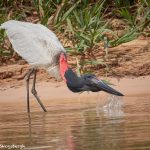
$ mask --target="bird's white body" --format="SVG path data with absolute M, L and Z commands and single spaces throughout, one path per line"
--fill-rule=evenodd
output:
M 23 22 L 12 20 L 11 20 L 4 23 L 0 26 L 0 29 L 5 29 L 8 37 L 15 51 L 21 56 L 31 65 L 34 67 L 41 67 L 45 68 L 48 72 L 50 74 L 57 78 L 60 78 L 59 67 L 58 63 L 56 59 L 57 55 L 58 55 L 62 52 L 65 52 L 65 50 L 54 33 L 50 30 L 44 26 L 40 24 L 35 24 L 27 22 Z

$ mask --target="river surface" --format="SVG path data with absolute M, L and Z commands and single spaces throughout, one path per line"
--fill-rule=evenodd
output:
M 33 110 L 30 115 L 25 111 L 21 110 L 25 107 L 20 102 L 19 104 L 13 103 L 1 103 L 0 108 L 0 149 L 6 149 L 10 148 L 9 146 L 21 146 L 13 149 L 20 149 L 25 147 L 25 149 L 54 150 L 150 150 L 150 95 L 142 95 L 140 96 L 125 97 L 119 101 L 123 101 L 123 104 L 121 108 L 114 108 L 116 109 L 106 107 L 107 103 L 100 103 L 91 99 L 80 99 L 54 100 L 48 103 L 47 111 L 49 112 L 45 113 L 40 110 L 38 105 Z M 1 146 L 7 146 L 7 148 L 6 148 Z

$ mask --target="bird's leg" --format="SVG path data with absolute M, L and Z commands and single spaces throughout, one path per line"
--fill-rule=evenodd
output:
M 30 108 L 29 99 L 29 83 L 30 77 L 33 73 L 34 72 L 34 68 L 30 69 L 29 70 L 25 77 L 26 81 L 27 97 L 27 108 L 28 114 L 30 112 Z
M 44 106 L 39 97 L 37 94 L 37 92 L 35 88 L 36 80 L 36 75 L 37 71 L 38 70 L 34 69 L 34 75 L 33 82 L 32 91 L 31 89 L 32 94 L 33 94 L 40 105 L 42 107 L 43 111 L 47 112 L 47 111 Z

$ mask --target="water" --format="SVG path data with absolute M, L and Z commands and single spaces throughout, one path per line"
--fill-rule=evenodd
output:
M 47 103 L 49 112 L 45 113 L 40 110 L 38 106 L 35 108 L 34 106 L 34 111 L 29 115 L 22 109 L 24 108 L 23 104 L 7 103 L 0 105 L 0 148 L 2 145 L 21 145 L 25 146 L 25 149 L 54 150 L 150 150 L 150 95 L 145 96 L 131 97 L 125 97 L 123 100 L 123 105 L 117 100 L 115 103 L 116 108 L 114 108 L 114 104 L 107 103 L 101 106 L 96 107 L 96 102 L 90 99 L 86 100 L 55 100 Z M 18 147 L 13 149 L 19 149 Z M 108 98 L 111 99 L 112 97 Z

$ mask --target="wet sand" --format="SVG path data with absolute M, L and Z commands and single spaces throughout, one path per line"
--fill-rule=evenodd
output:
M 56 99 L 73 99 L 85 97 L 92 97 L 98 95 L 95 93 L 90 92 L 89 94 L 86 92 L 85 92 L 81 94 L 75 93 L 71 93 L 73 92 L 69 91 L 64 82 L 57 83 L 43 82 L 38 82 L 36 88 L 40 97 L 43 101 L 48 101 Z M 117 79 L 113 78 L 109 78 L 110 82 L 116 85 L 113 87 L 123 93 L 126 97 L 131 97 L 136 95 L 137 96 L 141 96 L 146 95 L 150 93 L 150 76 L 143 76 L 145 77 L 131 78 L 124 78 L 119 81 Z M 25 100 L 26 98 L 26 89 L 25 84 L 20 87 L 16 87 L 10 88 L 6 90 L 1 90 L 0 93 L 0 103 L 10 103 L 15 101 L 17 102 L 21 102 Z M 103 97 L 106 94 L 103 92 L 99 92 L 99 95 Z M 30 98 L 32 99 L 34 98 L 32 94 L 30 94 Z

